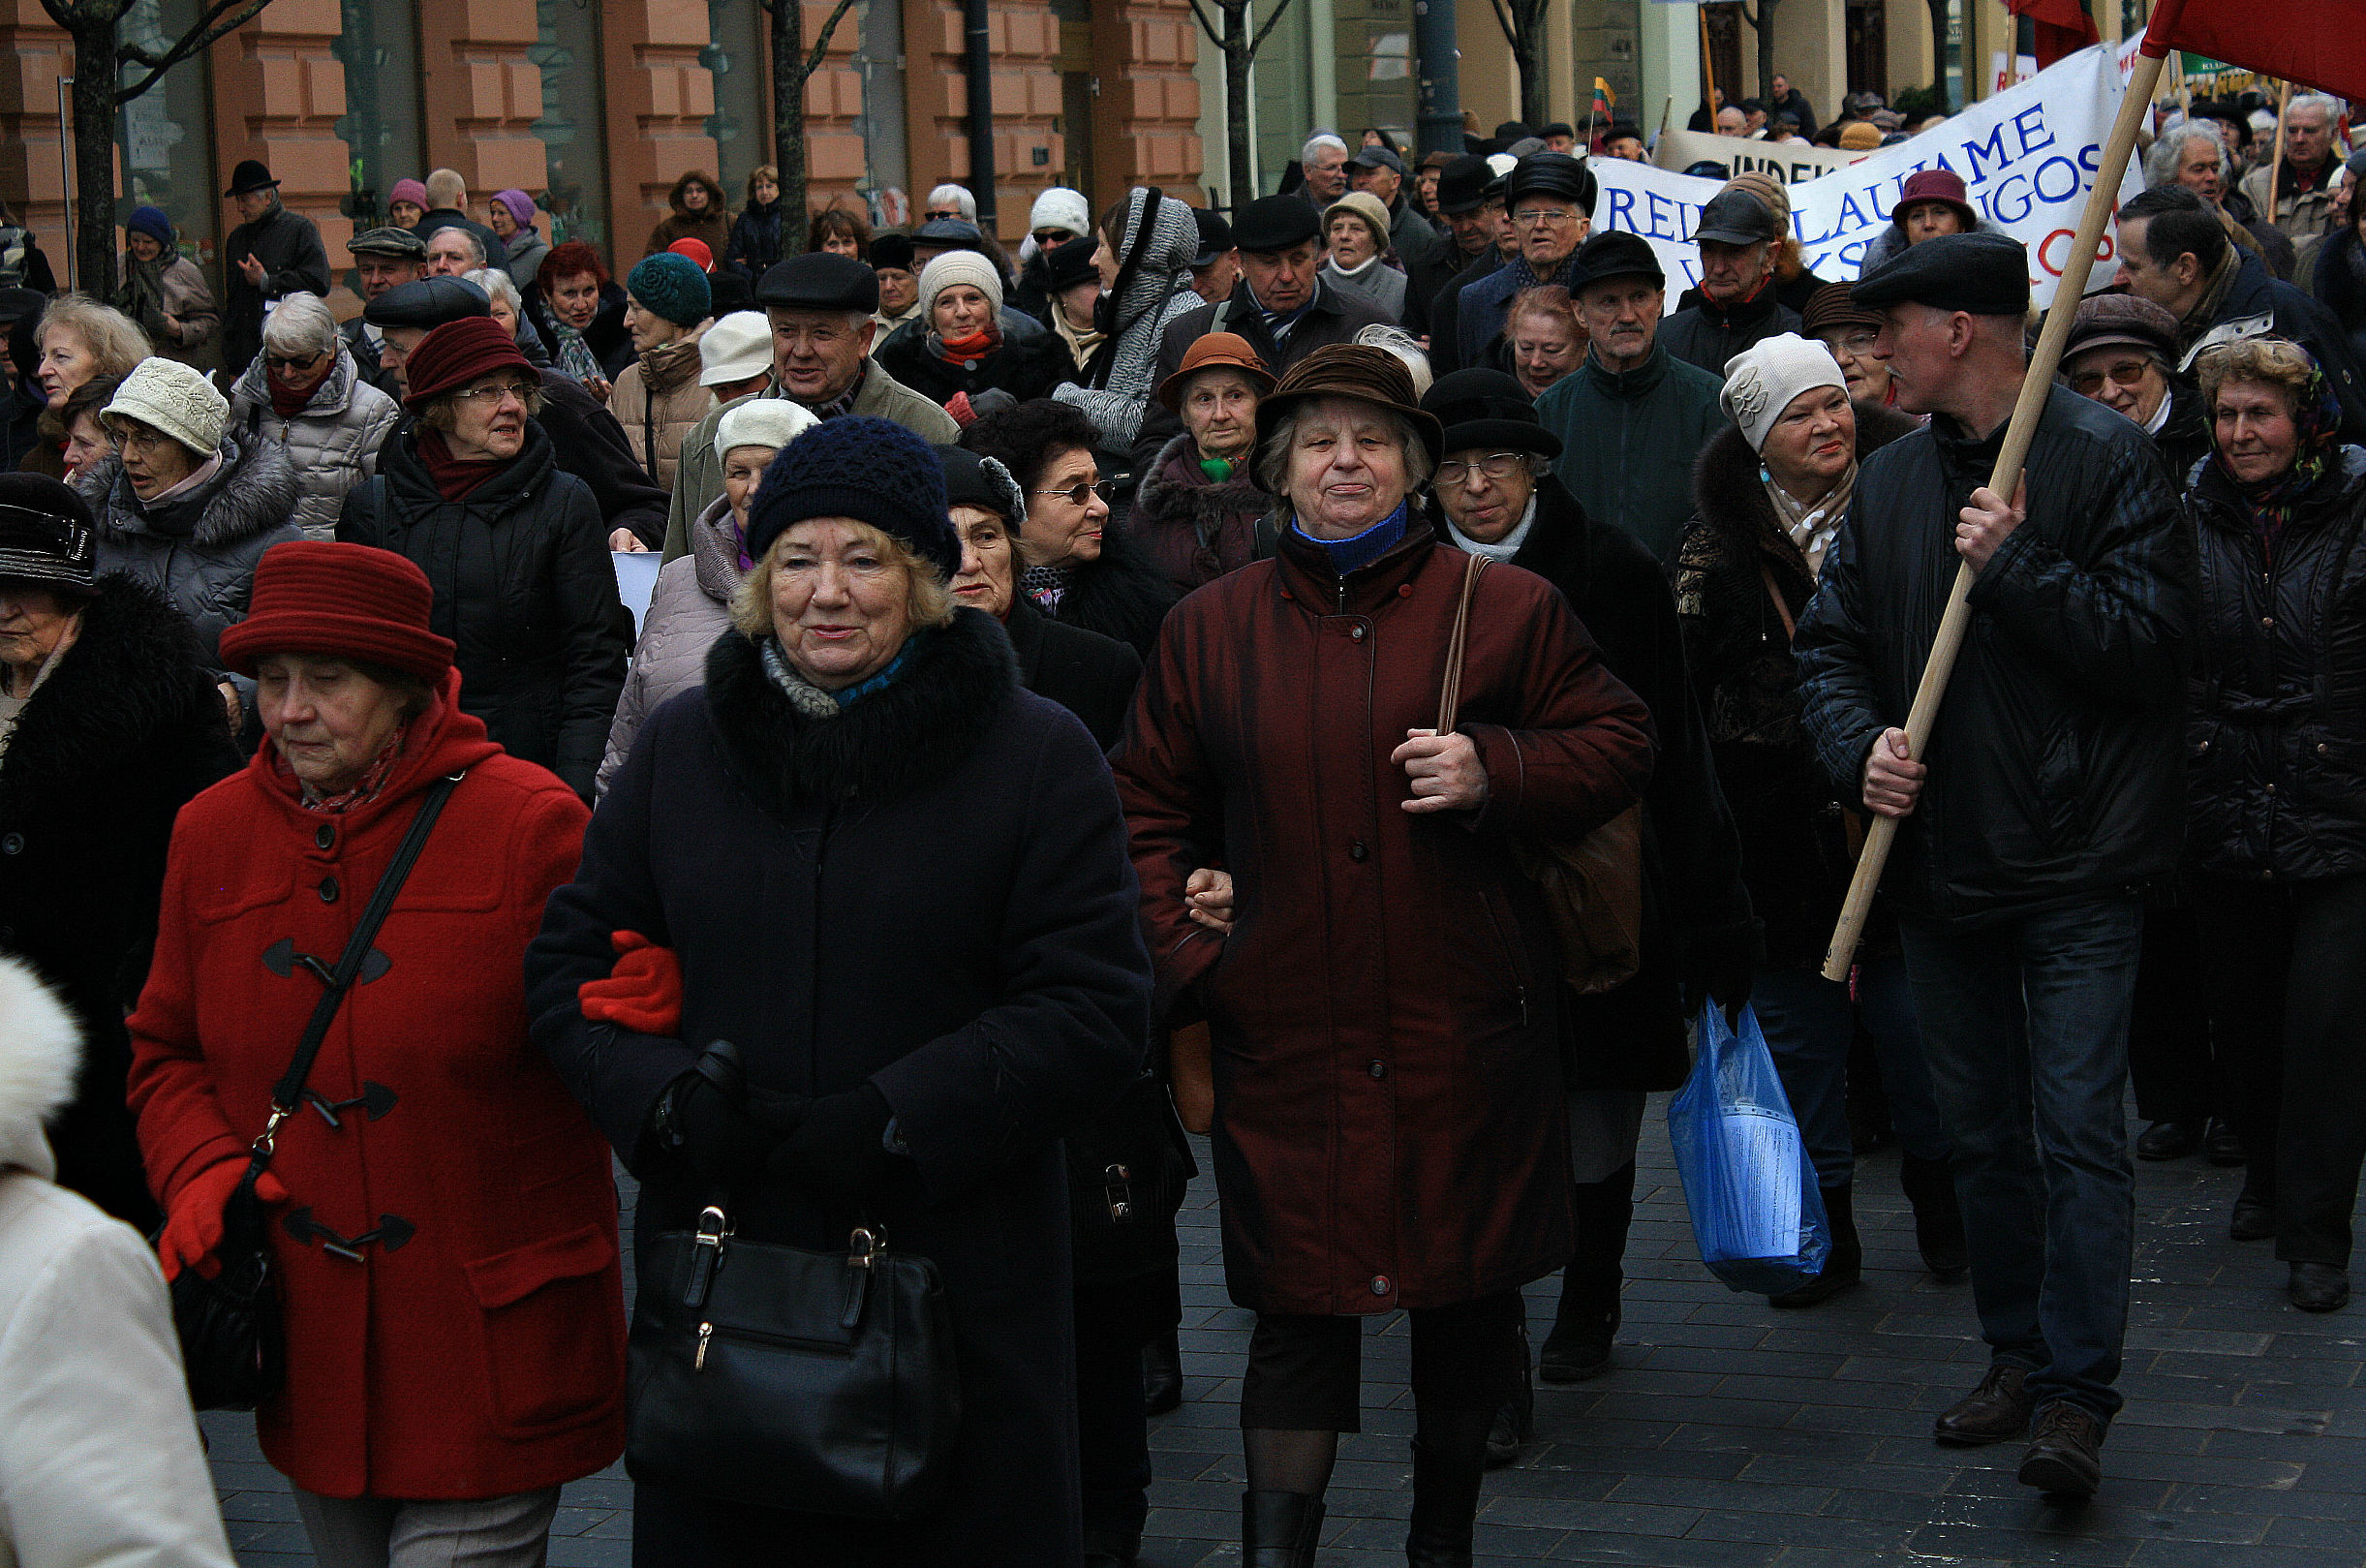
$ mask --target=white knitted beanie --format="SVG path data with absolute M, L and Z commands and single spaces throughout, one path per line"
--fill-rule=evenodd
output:
M 758 396 L 733 406 L 718 420 L 714 449 L 719 461 L 726 460 L 729 450 L 741 446 L 765 446 L 776 450 L 821 421 L 811 411 L 788 399 Z
M 1824 345 L 1788 332 L 1767 338 L 1729 359 L 1720 403 L 1755 452 L 1761 449 L 1780 415 L 1800 393 L 1828 384 L 1846 392 L 1846 380 L 1835 358 Z
M 985 294 L 996 311 L 999 312 L 1003 303 L 1003 282 L 995 263 L 980 253 L 957 250 L 943 253 L 928 263 L 919 277 L 918 301 L 921 321 L 934 326 L 933 309 L 937 294 L 945 288 L 967 284 L 976 288 Z
M 152 356 L 139 362 L 121 384 L 101 416 L 125 416 L 147 423 L 205 459 L 218 452 L 228 422 L 230 404 L 201 372 L 180 362 Z
M 1059 228 L 1080 237 L 1093 232 L 1088 200 L 1081 193 L 1068 188 L 1053 187 L 1043 192 L 1032 204 L 1029 226 L 1030 233 L 1046 228 Z

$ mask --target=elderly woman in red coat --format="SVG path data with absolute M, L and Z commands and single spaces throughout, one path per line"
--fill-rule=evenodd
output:
M 297 1506 L 323 1568 L 428 1561 L 538 1565 L 562 1483 L 601 1469 L 622 1451 L 624 1327 L 614 1186 L 605 1144 L 527 1033 L 522 961 L 550 893 L 572 876 L 589 814 L 572 790 L 545 769 L 510 758 L 457 703 L 452 643 L 428 630 L 432 589 L 419 568 L 398 555 L 353 544 L 288 542 L 266 552 L 255 575 L 250 617 L 223 635 L 223 659 L 255 680 L 267 740 L 247 767 L 184 808 L 169 851 L 155 961 L 135 1015 L 130 1093 L 150 1182 L 168 1213 L 159 1247 L 167 1274 L 214 1267 L 223 1213 L 323 987 L 315 965 L 333 967 L 431 786 L 459 779 L 330 1027 L 257 1192 L 274 1205 L 268 1238 L 286 1309 L 287 1377 L 258 1421 L 265 1456 L 295 1484 Z
M 1497 566 L 1478 579 L 1457 728 L 1433 733 L 1466 558 L 1441 544 L 1408 501 L 1435 465 L 1439 424 L 1420 409 L 1402 361 L 1376 348 L 1339 345 L 1302 359 L 1258 409 L 1257 477 L 1290 512 L 1275 558 L 1228 574 L 1183 601 L 1164 623 L 1117 767 L 1162 998 L 1192 991 L 1213 1027 L 1215 1156 L 1231 1295 L 1258 1314 L 1241 1403 L 1247 1469 L 1243 1559 L 1253 1568 L 1308 1568 L 1338 1432 L 1358 1430 L 1358 1353 L 1366 1315 L 1408 1308 L 1417 1418 L 1409 1558 L 1416 1568 L 1468 1563 L 1488 1428 L 1525 1371 L 1520 1287 L 1561 1267 L 1572 1245 L 1557 954 L 1542 894 L 1515 868 L 1514 835 L 1580 836 L 1639 799 L 1654 757 L 1646 710 L 1610 674 L 1555 589 L 1528 571 Z

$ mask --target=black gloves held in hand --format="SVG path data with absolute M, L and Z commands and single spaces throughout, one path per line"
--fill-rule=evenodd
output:
M 701 1181 L 710 1185 L 733 1186 L 762 1178 L 772 1155 L 784 1140 L 784 1133 L 761 1124 L 705 1075 L 694 1071 L 682 1075 L 665 1093 L 669 1104 L 661 1112 L 666 1141 L 678 1149 Z
M 867 1082 L 856 1089 L 814 1100 L 800 1124 L 772 1153 L 769 1169 L 772 1180 L 799 1192 L 845 1200 L 858 1200 L 870 1194 L 884 1175 L 888 1156 L 884 1138 L 893 1111 L 878 1088 Z

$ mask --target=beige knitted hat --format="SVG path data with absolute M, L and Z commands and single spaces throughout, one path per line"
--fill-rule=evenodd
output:
M 933 310 L 937 294 L 944 289 L 958 285 L 970 285 L 984 293 L 998 313 L 1003 306 L 1003 281 L 996 264 L 986 257 L 974 251 L 957 250 L 944 252 L 929 262 L 921 273 L 918 285 L 920 317 L 924 323 L 933 322 Z
M 202 373 L 185 364 L 159 356 L 141 360 L 122 383 L 102 415 L 103 420 L 120 416 L 138 420 L 166 434 L 205 459 L 213 456 L 220 447 L 228 422 L 230 404 Z

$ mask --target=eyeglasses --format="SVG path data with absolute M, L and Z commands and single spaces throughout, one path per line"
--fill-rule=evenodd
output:
M 523 406 L 538 388 L 535 385 L 523 383 L 505 383 L 497 385 L 471 387 L 458 390 L 451 394 L 455 400 L 468 403 L 486 402 L 495 407 L 506 397 L 513 397 Z
M 1088 506 L 1091 496 L 1097 495 L 1104 501 L 1112 500 L 1116 492 L 1115 481 L 1105 479 L 1094 482 L 1082 481 L 1065 489 L 1032 492 L 1039 496 L 1061 498 L 1076 507 Z
M 1460 487 L 1468 483 L 1474 470 L 1490 481 L 1499 481 L 1508 477 L 1524 463 L 1525 454 L 1511 452 L 1498 452 L 1482 457 L 1474 463 L 1451 460 L 1441 463 L 1435 471 L 1435 481 L 1441 485 Z
M 266 352 L 263 356 L 267 371 L 295 371 L 307 369 L 318 363 L 325 354 L 320 354 L 302 356 L 278 355 Z
M 1511 219 L 1517 226 L 1532 228 L 1547 227 L 1557 228 L 1578 222 L 1578 214 L 1562 209 L 1527 209 L 1515 212 Z
M 1878 341 L 1878 332 L 1869 330 L 1862 330 L 1834 336 L 1827 336 L 1824 340 L 1828 348 L 1837 355 L 1844 353 L 1852 356 L 1862 356 L 1870 354 Z
M 129 430 L 113 429 L 108 430 L 109 446 L 118 452 L 129 451 L 143 455 L 157 449 L 170 438 L 150 427 L 135 424 Z
M 2069 376 L 2068 381 L 2073 389 L 2082 395 L 2090 396 L 2102 387 L 2107 374 L 2110 381 L 2123 387 L 2135 387 L 2141 384 L 2152 362 L 2147 359 L 2130 359 L 2116 362 L 2101 370 L 2093 369 L 2079 371 Z

